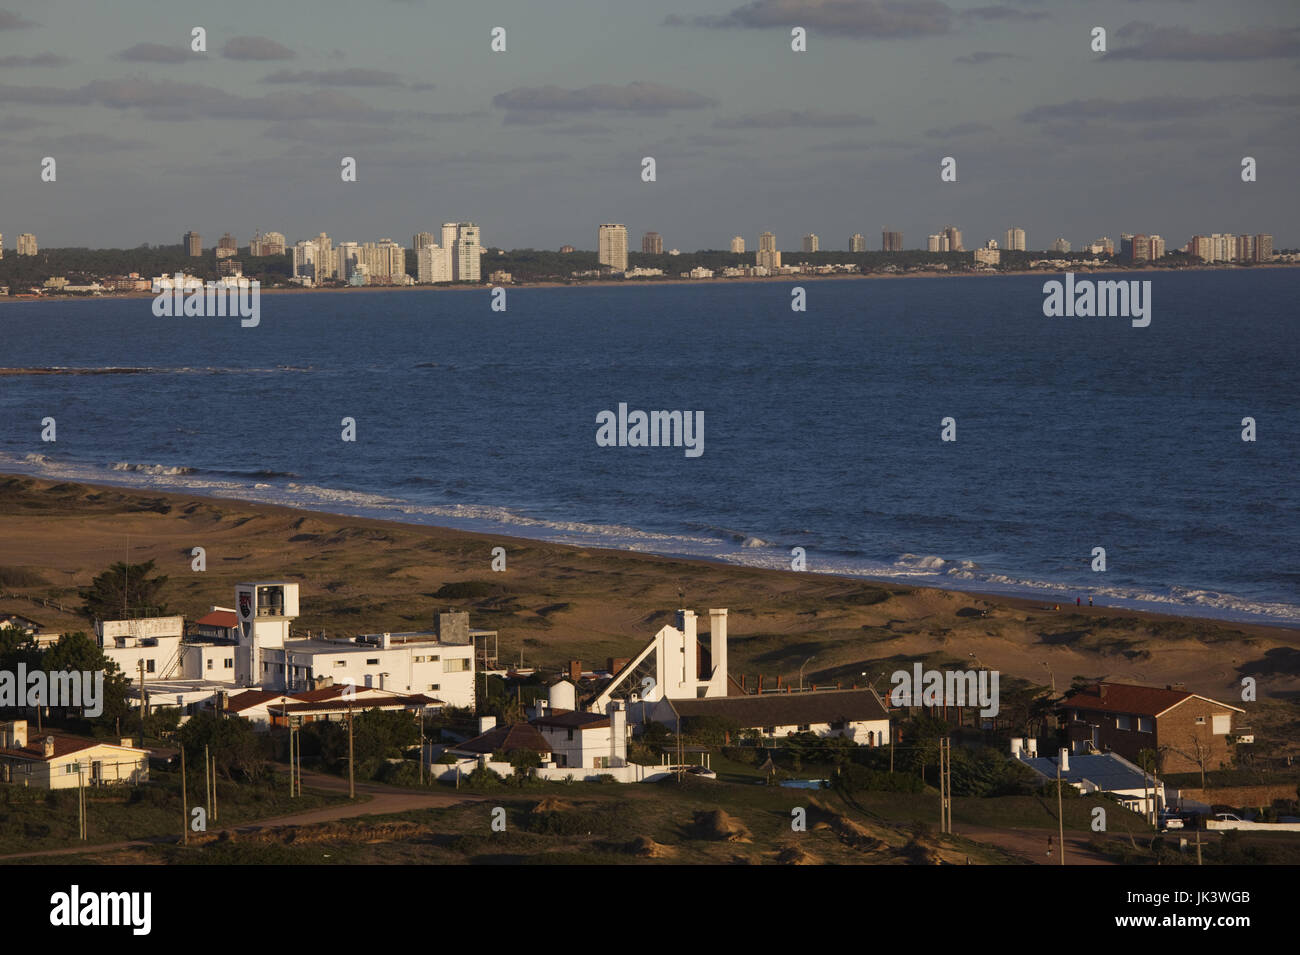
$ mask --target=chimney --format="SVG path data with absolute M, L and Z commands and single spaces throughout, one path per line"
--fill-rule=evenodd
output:
M 483 716 L 478 718 L 478 728 L 479 736 L 496 727 L 496 716 Z
M 46 736 L 43 742 L 43 756 L 48 759 L 54 757 L 55 747 L 54 736 Z
M 1021 757 L 1023 748 L 1024 740 L 1021 738 L 1013 737 L 1010 742 L 1011 744 L 1011 753 L 1014 758 L 1018 759 Z
M 1058 762 L 1062 776 L 1066 775 L 1070 771 L 1068 749 L 1063 747 L 1059 751 Z
M 609 754 L 611 766 L 622 766 L 626 764 L 626 711 L 622 702 L 618 701 L 610 701 L 607 705 L 607 713 L 610 723 L 610 749 Z
M 0 740 L 6 748 L 22 749 L 28 745 L 28 725 L 26 720 L 15 720 L 4 724 L 0 731 Z
M 581 682 L 582 672 L 582 665 L 580 660 L 575 660 L 571 659 L 568 663 L 568 679 L 576 685 Z
M 1098 683 L 1098 691 L 1100 700 L 1104 702 L 1107 698 L 1107 684 L 1103 683 Z
M 712 683 L 715 689 L 721 689 L 720 695 L 726 695 L 728 670 L 727 635 L 727 609 L 709 609 L 710 621 L 710 655 L 713 668 Z

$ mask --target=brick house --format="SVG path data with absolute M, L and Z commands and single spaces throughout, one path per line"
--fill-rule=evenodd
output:
M 1114 752 L 1136 763 L 1142 750 L 1154 750 L 1158 755 L 1158 769 L 1165 773 L 1196 772 L 1215 769 L 1232 763 L 1233 749 L 1227 738 L 1233 731 L 1234 714 L 1244 714 L 1244 710 L 1182 689 L 1101 682 L 1064 698 L 1058 708 L 1073 752 Z

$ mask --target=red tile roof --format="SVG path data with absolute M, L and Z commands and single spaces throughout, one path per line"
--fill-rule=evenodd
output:
M 1185 690 L 1103 682 L 1087 688 L 1062 700 L 1060 707 L 1064 708 L 1141 715 L 1158 716 L 1189 699 L 1196 697 L 1226 708 L 1244 712 L 1236 708 Z
M 581 729 L 607 727 L 611 724 L 608 715 L 582 711 L 564 710 L 555 710 L 542 717 L 529 721 L 535 726 L 547 726 L 566 729 Z
M 229 611 L 213 611 L 195 621 L 197 626 L 233 628 L 236 627 L 238 622 L 236 613 Z
M 543 754 L 552 752 L 551 747 L 539 730 L 527 723 L 517 723 L 506 726 L 498 726 L 475 738 L 448 747 L 450 751 L 478 754 L 489 754 L 499 751 L 508 753 L 518 750 L 529 750 Z
M 60 758 L 84 750 L 103 745 L 109 745 L 121 748 L 120 744 L 107 740 L 101 740 L 47 733 L 29 736 L 28 746 L 20 748 L 0 749 L 0 756 L 18 758 L 31 761 L 44 761 Z M 54 753 L 48 757 L 44 755 L 44 741 L 47 736 L 52 736 L 54 741 Z

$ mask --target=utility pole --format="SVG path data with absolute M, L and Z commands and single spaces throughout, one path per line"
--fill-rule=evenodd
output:
M 141 659 L 138 664 L 139 670 L 140 712 L 140 747 L 144 749 L 145 715 L 144 659 Z
M 352 705 L 349 702 L 348 713 L 348 756 L 349 778 L 349 799 L 355 799 L 354 770 L 353 720 Z
M 294 728 L 292 722 L 292 717 L 288 717 L 288 763 L 290 790 L 290 795 L 292 799 L 295 794 L 294 767 Z
M 424 728 L 424 707 L 422 706 L 420 710 L 420 738 L 419 761 L 419 782 L 422 787 L 424 784 L 424 771 L 425 751 Z
M 83 770 L 79 761 L 78 766 L 78 798 L 79 820 L 79 840 L 86 841 L 87 837 L 86 814 L 86 803 L 83 779 Z
M 211 815 L 212 821 L 216 821 L 218 817 L 217 812 L 217 785 L 216 774 L 215 757 L 212 757 L 210 762 L 212 786 L 212 808 Z
M 212 792 L 213 788 L 211 776 L 211 763 L 209 753 L 209 745 L 205 743 L 205 785 L 206 803 L 209 815 L 211 815 L 212 803 Z
M 1060 865 L 1065 866 L 1063 824 L 1063 808 L 1061 774 L 1061 757 L 1058 752 L 1057 771 L 1058 811 L 1058 823 L 1059 831 L 1058 835 L 1060 859 Z
M 189 818 L 186 785 L 186 774 L 185 751 L 183 744 L 181 747 L 181 760 L 182 782 L 181 788 L 183 816 L 182 845 L 188 845 Z

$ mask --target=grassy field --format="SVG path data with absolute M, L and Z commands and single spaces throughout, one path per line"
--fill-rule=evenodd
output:
M 183 817 L 178 774 L 152 771 L 150 783 L 142 787 L 87 789 L 88 842 L 93 844 L 123 841 L 181 839 Z M 74 847 L 79 843 L 77 790 L 63 790 L 51 793 L 3 783 L 0 787 L 0 854 Z M 347 799 L 336 794 L 305 790 L 302 796 L 290 799 L 286 782 L 277 779 L 274 783 L 257 785 L 220 781 L 217 788 L 218 820 L 207 822 L 210 828 L 248 823 L 252 821 L 330 805 Z M 203 796 L 192 791 L 189 802 L 190 808 L 202 803 Z

